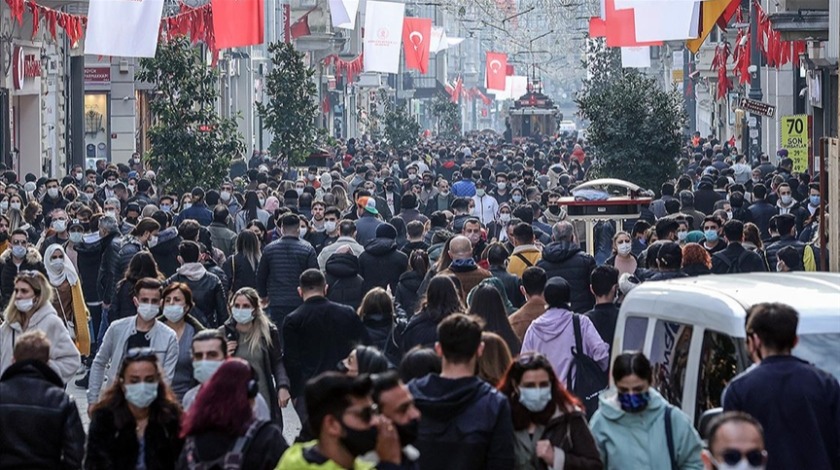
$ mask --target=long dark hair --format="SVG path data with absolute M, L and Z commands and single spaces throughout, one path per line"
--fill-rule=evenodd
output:
M 245 201 L 242 210 L 247 216 L 247 220 L 252 220 L 257 219 L 257 210 L 259 207 L 259 200 L 258 196 L 256 192 L 252 190 L 248 190 L 245 194 Z
M 420 313 L 428 316 L 437 323 L 452 313 L 463 312 L 465 309 L 460 297 L 459 292 L 452 280 L 447 276 L 435 276 L 431 280 L 427 289 L 426 294 L 421 304 Z
M 480 317 L 484 324 L 484 331 L 496 333 L 503 338 L 513 353 L 518 353 L 521 348 L 521 344 L 510 324 L 502 297 L 498 290 L 491 285 L 486 284 L 477 286 L 472 293 L 471 300 L 468 313 Z
M 564 412 L 569 412 L 577 408 L 583 410 L 583 405 L 580 400 L 568 391 L 558 379 L 553 367 L 546 357 L 538 353 L 523 353 L 512 362 L 498 388 L 500 392 L 507 396 L 510 403 L 512 418 L 515 430 L 521 430 L 527 428 L 531 422 L 544 425 L 553 417 L 558 407 Z M 520 403 L 517 389 L 525 372 L 531 371 L 541 369 L 547 372 L 552 390 L 552 400 L 557 407 L 548 406 L 543 410 L 537 413 L 532 413 Z
M 181 433 L 182 438 L 192 435 L 197 435 L 208 432 L 217 432 L 232 436 L 240 436 L 244 434 L 254 417 L 248 394 L 248 385 L 250 380 L 255 380 L 251 366 L 244 360 L 237 358 L 230 358 L 224 362 L 205 384 L 201 387 L 193 405 L 184 417 Z
M 170 422 L 179 420 L 182 413 L 181 407 L 172 391 L 166 383 L 161 372 L 161 368 L 156 356 L 152 351 L 147 354 L 143 353 L 133 356 L 129 354 L 124 357 L 115 381 L 102 395 L 99 402 L 94 405 L 92 415 L 101 409 L 107 409 L 111 411 L 114 417 L 114 424 L 117 429 L 121 429 L 134 421 L 122 388 L 122 384 L 128 365 L 138 362 L 148 362 L 154 364 L 158 377 L 158 395 L 149 407 L 149 423 L 155 423 L 163 425 Z
M 262 253 L 260 249 L 261 245 L 259 238 L 254 233 L 249 230 L 244 230 L 237 235 L 236 244 L 236 253 L 241 254 L 246 258 L 251 265 L 252 268 L 256 273 Z
M 144 278 L 153 278 L 162 281 L 166 278 L 159 270 L 156 262 L 152 254 L 146 251 L 140 251 L 132 257 L 122 279 L 118 284 L 118 289 L 123 283 L 127 283 L 133 287 L 137 281 Z

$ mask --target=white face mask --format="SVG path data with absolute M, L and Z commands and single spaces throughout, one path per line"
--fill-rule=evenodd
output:
M 33 308 L 34 302 L 33 297 L 28 299 L 21 299 L 15 300 L 15 306 L 18 311 L 25 313 L 29 312 Z
M 757 466 L 751 466 L 746 458 L 742 458 L 738 463 L 734 465 L 730 465 L 724 462 L 717 462 L 716 459 L 712 458 L 713 463 L 718 470 L 764 470 L 766 467 L 763 465 Z
M 149 304 L 145 303 L 137 306 L 137 312 L 140 317 L 145 321 L 149 321 L 155 318 L 159 312 L 159 305 L 155 304 Z
M 300 229 L 299 238 L 304 239 L 308 232 L 308 229 L 306 228 L 302 228 Z
M 682 232 L 677 232 L 678 239 L 680 242 L 684 242 L 686 239 L 688 234 L 689 233 L 684 231 Z
M 499 216 L 500 221 L 504 223 L 506 223 L 510 222 L 511 218 L 511 214 L 509 213 L 501 213 Z
M 337 224 L 337 222 L 333 221 L 325 221 L 324 224 L 324 228 L 326 232 L 331 233 L 335 231 Z
M 52 226 L 54 230 L 58 233 L 62 233 L 66 231 L 66 221 L 64 220 L 59 219 L 54 221 L 53 220 Z
M 58 271 L 62 270 L 64 266 L 64 259 L 62 258 L 57 258 L 49 261 L 50 266 L 53 270 Z
M 59 194 L 59 192 L 58 188 L 48 188 L 47 192 L 50 198 L 57 198 Z
M 629 242 L 623 242 L 625 243 L 621 243 L 617 244 L 617 252 L 622 255 L 625 255 L 629 254 L 632 250 L 632 244 Z
M 21 208 L 21 203 L 19 202 L 11 202 L 9 205 L 10 208 L 20 210 Z
M 167 320 L 174 323 L 179 322 L 185 315 L 185 310 L 184 306 L 180 305 L 166 305 L 163 309 L 163 313 Z
M 229 201 L 231 197 L 231 193 L 228 191 L 222 191 L 220 194 L 220 198 L 224 201 Z
M 193 361 L 193 376 L 199 383 L 203 383 L 207 382 L 221 365 L 224 361 L 206 360 Z
M 232 316 L 237 324 L 247 324 L 254 320 L 253 312 L 255 310 L 251 308 L 238 308 L 234 307 L 232 310 Z

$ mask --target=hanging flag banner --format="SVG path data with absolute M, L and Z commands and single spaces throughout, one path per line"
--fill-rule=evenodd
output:
M 402 36 L 405 58 L 406 68 L 418 70 L 424 74 L 428 71 L 430 47 L 432 23 L 432 19 L 418 18 L 404 18 L 403 37 Z
M 433 26 L 431 30 L 430 47 L 430 52 L 435 53 L 439 52 L 448 48 L 448 43 L 446 34 L 444 28 L 437 26 Z
M 698 23 L 698 37 L 687 41 L 686 45 L 690 51 L 696 54 L 700 47 L 711 32 L 718 21 L 723 15 L 733 13 L 733 15 L 735 10 L 730 9 L 729 6 L 734 3 L 741 4 L 740 0 L 707 0 L 702 2 L 700 17 Z
M 682 40 L 697 38 L 701 1 L 671 0 L 615 0 L 615 6 L 617 10 L 626 9 L 634 9 L 634 19 L 635 37 L 638 42 Z M 667 17 L 667 21 L 662 20 Z
M 329 0 L 329 6 L 333 28 L 347 29 L 351 30 L 355 29 L 355 22 L 359 6 L 359 0 Z
M 616 0 L 605 0 L 605 14 L 606 18 L 605 29 L 606 42 L 608 47 L 621 47 L 640 46 L 661 45 L 663 41 L 647 42 L 640 42 L 636 40 L 635 21 L 635 13 L 633 9 L 616 9 Z
M 487 52 L 486 57 L 486 81 L 488 90 L 495 90 L 504 91 L 506 87 L 507 57 L 505 53 Z
M 363 42 L 364 48 L 364 70 L 368 72 L 398 73 L 399 69 L 400 53 L 405 7 L 404 3 L 386 2 L 371 0 L 366 3 L 365 25 Z
M 211 5 L 213 16 L 213 27 L 217 48 L 221 49 L 262 44 L 264 40 L 265 11 L 264 0 L 212 0 Z
M 88 12 L 88 24 L 85 39 L 85 54 L 97 56 L 146 57 L 155 57 L 164 0 L 90 0 Z
M 651 66 L 650 51 L 650 46 L 637 46 L 635 47 L 621 47 L 621 59 L 622 67 L 627 68 L 646 68 Z

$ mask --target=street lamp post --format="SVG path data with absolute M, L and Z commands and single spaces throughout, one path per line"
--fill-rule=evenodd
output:
M 761 87 L 760 64 L 761 60 L 759 45 L 758 5 L 754 2 L 750 2 L 750 61 L 751 65 L 749 71 L 751 75 L 750 88 L 748 95 L 750 99 L 761 101 L 763 97 L 763 93 Z M 751 126 L 749 140 L 750 144 L 749 151 L 751 161 L 758 162 L 761 151 L 762 127 L 762 120 L 761 116 L 753 114 L 754 126 Z

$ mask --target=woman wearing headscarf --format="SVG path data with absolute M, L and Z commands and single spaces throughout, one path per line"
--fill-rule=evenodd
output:
M 81 355 L 86 356 L 90 354 L 91 338 L 88 324 L 89 314 L 85 302 L 78 273 L 61 245 L 52 243 L 45 251 L 45 265 L 49 282 L 53 289 L 52 305 L 65 324 L 69 333 Z

